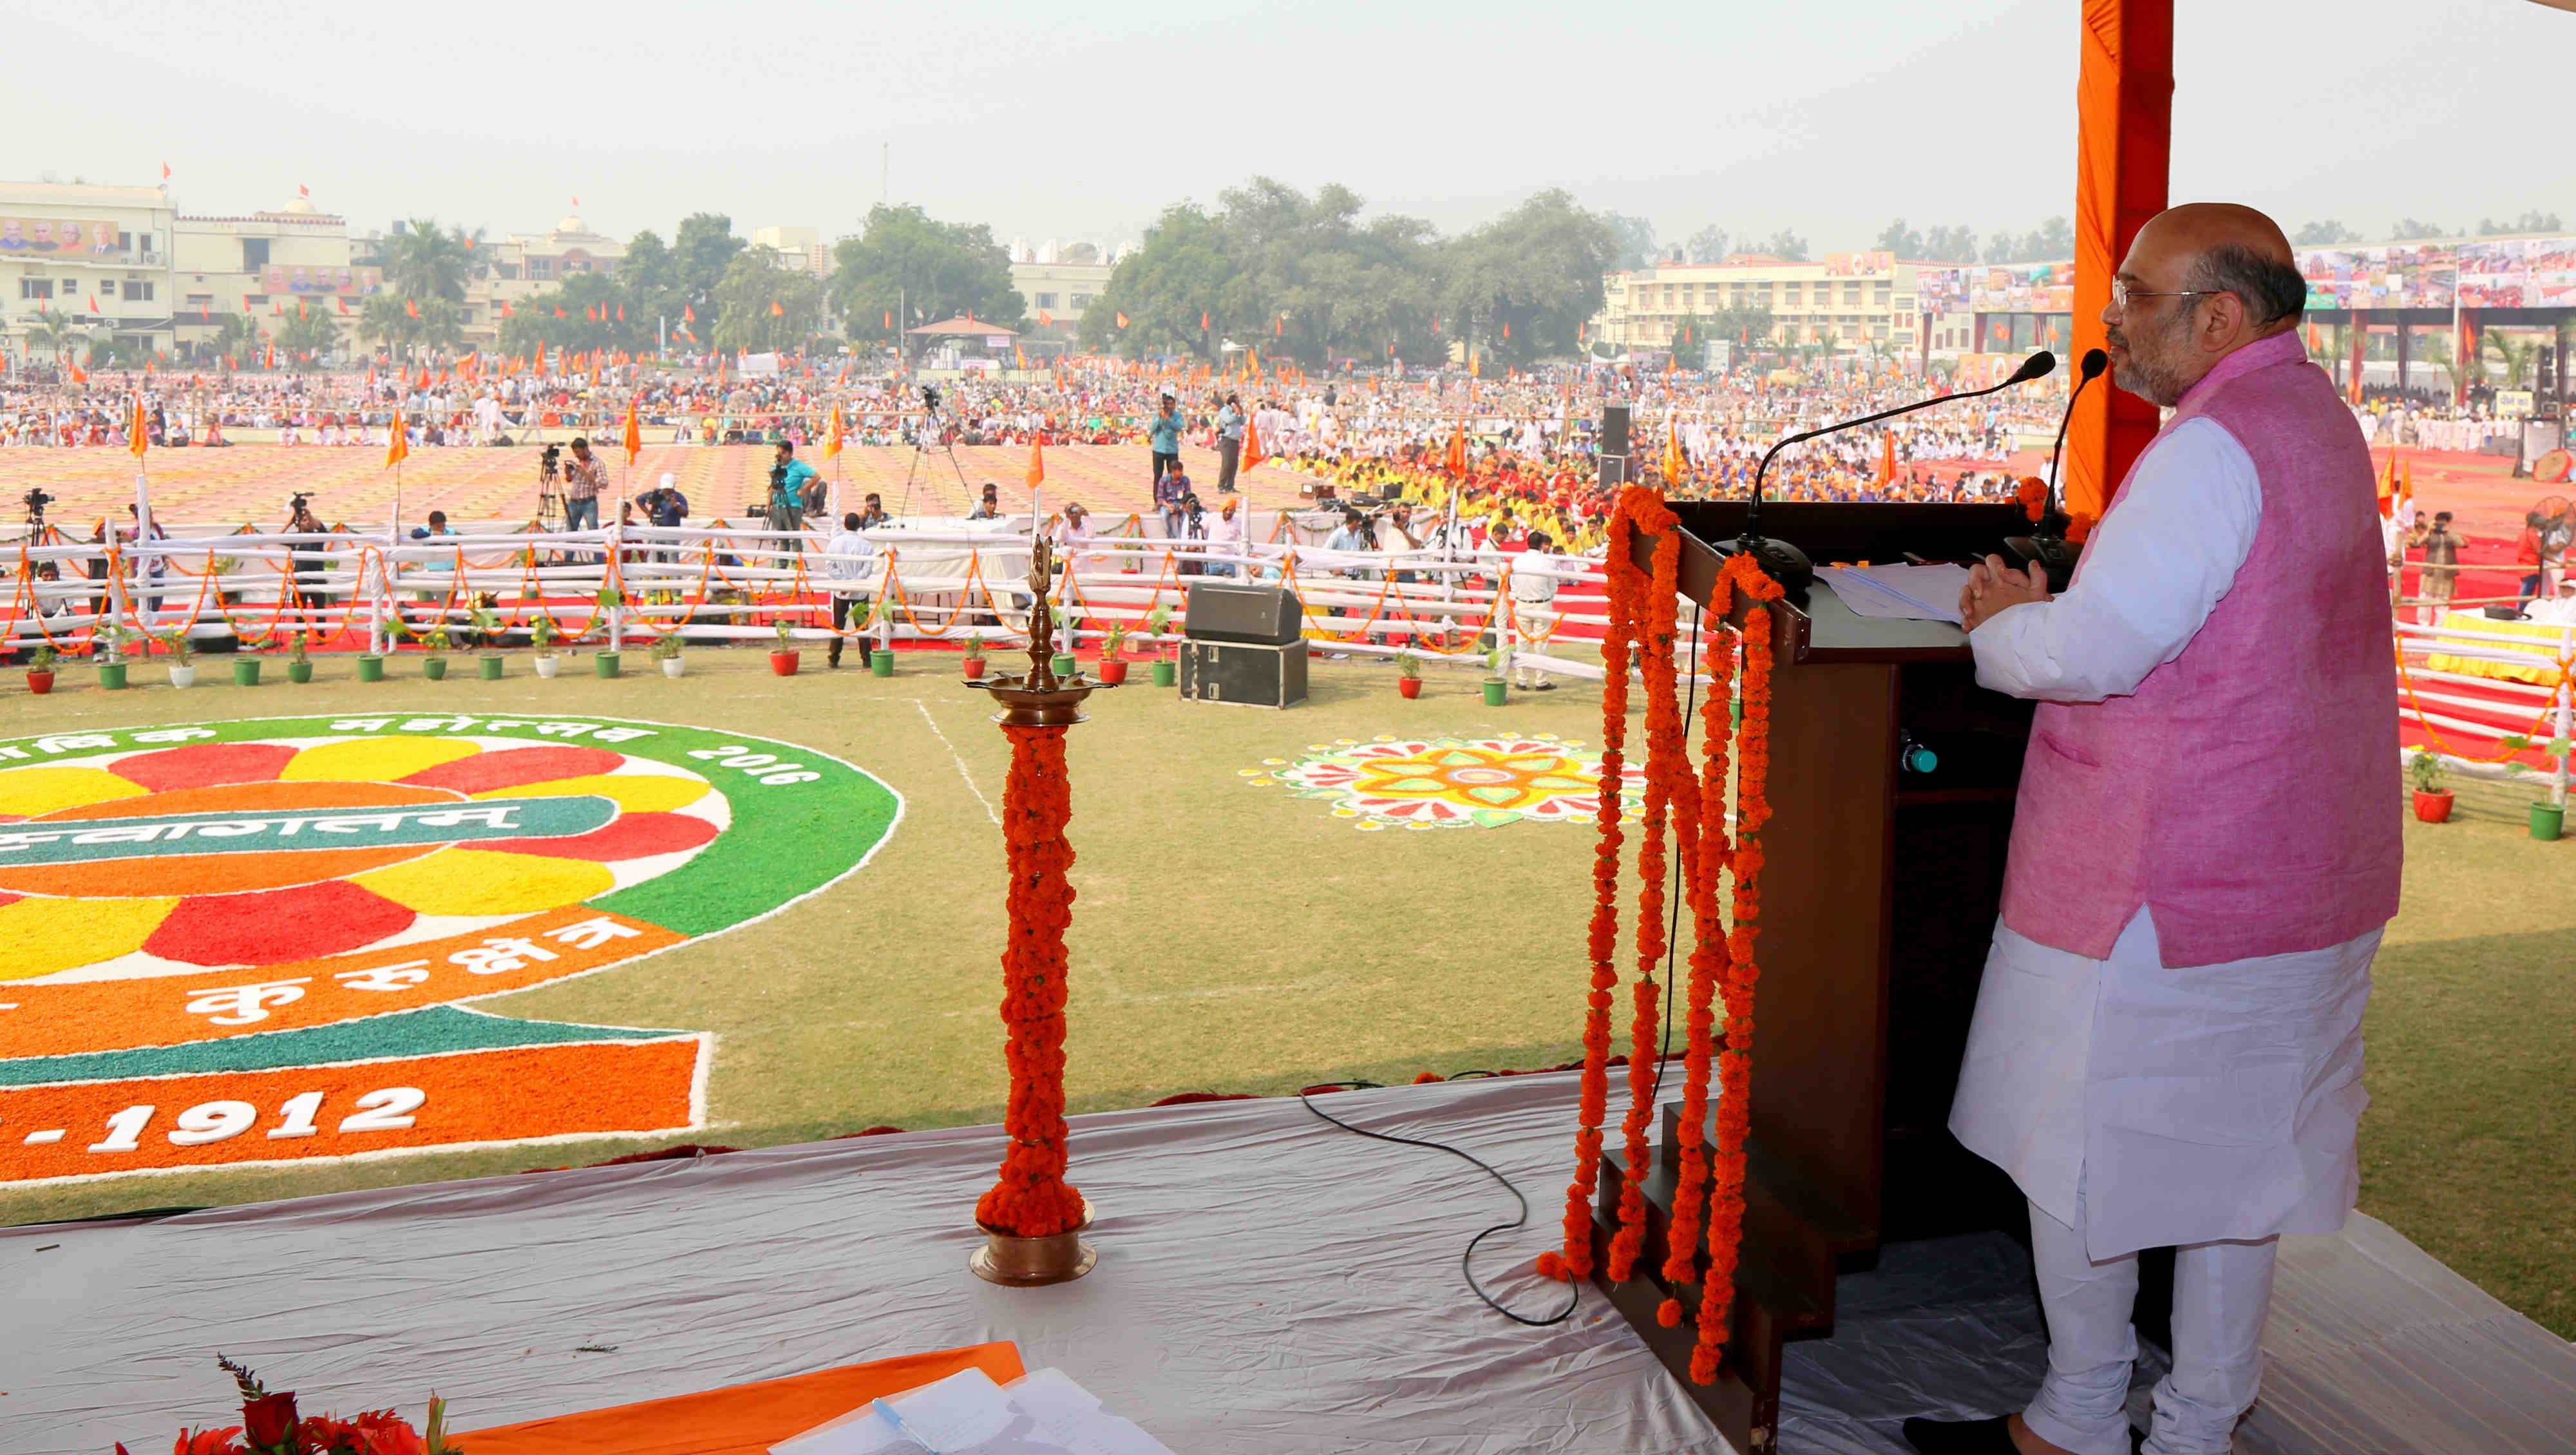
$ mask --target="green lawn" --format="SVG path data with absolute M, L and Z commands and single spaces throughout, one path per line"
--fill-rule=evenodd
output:
M 1071 740 L 1077 853 L 1069 1078 L 1073 1110 L 1125 1107 L 1188 1090 L 1282 1091 L 1321 1080 L 1548 1064 L 1575 1056 L 1591 836 L 1583 825 L 1372 833 L 1242 774 L 1316 744 L 1388 733 L 1597 737 L 1598 695 L 1580 685 L 1486 709 L 1469 673 L 1433 673 L 1422 701 L 1400 702 L 1385 667 L 1317 662 L 1314 700 L 1291 713 L 1181 704 L 1152 690 L 1101 693 Z M 718 1036 L 707 1130 L 680 1139 L 764 1146 L 889 1124 L 913 1128 L 997 1120 L 1004 1083 L 998 1017 L 1002 858 L 986 802 L 998 806 L 1008 752 L 983 699 L 956 686 L 955 660 L 907 653 L 894 680 L 843 672 L 774 679 L 754 651 L 698 651 L 684 680 L 591 678 L 421 681 L 408 661 L 382 687 L 360 687 L 347 660 L 326 661 L 314 685 L 99 693 L 76 671 L 56 698 L 0 693 L 0 733 L 352 710 L 590 713 L 735 728 L 832 752 L 873 771 L 906 796 L 906 818 L 866 870 L 771 919 L 613 971 L 481 1004 L 484 1009 L 545 1020 L 709 1030 Z M 2372 1016 L 2362 1204 L 2516 1307 L 2563 1334 L 2576 1334 L 2567 1247 L 2576 1246 L 2576 1056 L 2562 1022 L 2576 972 L 2576 841 L 2535 844 L 2522 827 L 2528 788 L 2464 784 L 2458 823 L 2410 827 L 2406 901 L 2379 960 Z M 601 1141 L 298 1168 L 204 1172 L 0 1191 L 0 1223 L 266 1198 L 584 1163 L 638 1150 L 634 1141 Z

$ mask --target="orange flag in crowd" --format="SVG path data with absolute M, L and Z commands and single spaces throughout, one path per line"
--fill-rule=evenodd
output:
M 1882 450 L 1877 482 L 1882 487 L 1890 485 L 1894 482 L 1895 464 L 1892 432 L 1882 433 Z
M 1034 492 L 1045 479 L 1041 440 L 1033 435 L 1027 465 L 1024 475 L 1025 484 Z
M 1041 327 L 1048 327 L 1052 325 L 1053 319 L 1048 311 L 1041 309 L 1038 316 Z
M 134 397 L 131 417 L 129 450 L 141 461 L 147 447 L 147 426 L 142 397 L 139 391 Z
M 837 405 L 831 407 L 828 431 L 824 451 L 824 458 L 828 459 L 836 457 L 842 451 L 844 443 L 843 417 L 840 410 Z
M 1121 329 L 1129 327 L 1129 321 L 1126 315 L 1121 311 L 1115 314 L 1116 326 Z
M 404 302 L 408 316 L 414 319 L 420 318 L 420 313 L 416 301 L 408 298 Z
M 1688 467 L 1687 458 L 1679 444 L 1677 422 L 1668 415 L 1667 420 L 1667 442 L 1663 457 L 1662 468 L 1667 488 L 1678 485 L 1686 476 Z
M 784 315 L 783 305 L 778 301 L 773 299 L 770 304 L 770 314 L 775 317 Z
M 1245 473 L 1258 466 L 1264 458 L 1256 421 L 1247 415 L 1240 465 Z
M 407 433 L 398 405 L 394 412 L 390 428 L 389 442 L 384 467 L 391 468 L 409 455 Z
M 76 364 L 71 366 L 70 373 L 74 383 L 88 383 L 88 374 L 83 368 Z
M 636 401 L 631 398 L 624 423 L 622 445 L 627 457 L 627 466 L 632 466 L 642 447 L 639 416 Z
M 1447 449 L 1445 463 L 1448 470 L 1455 477 L 1463 478 L 1468 471 L 1468 456 L 1463 423 L 1455 427 L 1452 438 Z

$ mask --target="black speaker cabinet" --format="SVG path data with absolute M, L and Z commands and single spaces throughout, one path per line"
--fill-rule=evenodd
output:
M 1282 645 L 1256 643 L 1185 640 L 1181 645 L 1178 676 L 1179 694 L 1183 700 L 1284 709 L 1304 701 L 1307 695 L 1308 644 L 1302 639 Z
M 1624 457 L 1629 454 L 1631 412 L 1628 404 L 1604 404 L 1600 423 L 1598 453 L 1602 455 Z
M 1302 606 L 1295 594 L 1281 587 L 1237 584 L 1200 579 L 1188 584 L 1185 601 L 1185 636 L 1197 640 L 1283 645 L 1301 640 L 1303 627 Z

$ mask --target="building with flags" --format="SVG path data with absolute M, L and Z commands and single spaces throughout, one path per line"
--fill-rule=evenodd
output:
M 1009 247 L 1012 285 L 1025 301 L 1030 344 L 1068 345 L 1078 334 L 1083 317 L 1106 290 L 1120 250 L 1084 243 L 1060 247 L 1052 240 L 1032 249 L 1015 237 Z
M 1817 261 L 1794 261 L 1766 255 L 1740 255 L 1715 264 L 1664 263 L 1604 276 L 1605 306 L 1590 324 L 1590 336 L 1613 353 L 1661 351 L 1715 342 L 1827 347 L 1849 354 L 1881 344 L 1912 357 L 1919 342 L 1917 271 L 1939 265 L 1898 259 L 1892 252 L 1833 253 Z M 1774 322 L 1770 338 L 1678 339 L 1693 323 L 1733 310 L 1766 310 Z
M 27 328 L 45 313 L 62 314 L 85 328 L 92 340 L 111 341 L 130 355 L 172 345 L 172 253 L 175 213 L 165 188 L 108 186 L 79 183 L 0 182 L 0 324 L 5 324 L 9 348 L 23 357 Z
M 364 297 L 383 289 L 382 269 L 356 263 L 347 218 L 321 209 L 300 192 L 277 208 L 236 215 L 180 215 L 176 218 L 174 252 L 174 332 L 182 343 L 210 337 L 229 313 L 264 319 L 293 311 L 297 304 L 358 307 Z

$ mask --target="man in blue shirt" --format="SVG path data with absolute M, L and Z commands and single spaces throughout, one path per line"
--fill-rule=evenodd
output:
M 1220 471 L 1216 488 L 1220 494 L 1233 493 L 1247 418 L 1235 393 L 1228 393 L 1216 417 L 1216 425 L 1220 458 Z
M 819 480 L 819 472 L 794 456 L 794 444 L 783 440 L 776 444 L 775 460 L 771 472 L 767 509 L 768 524 L 772 530 L 802 531 L 807 482 Z M 782 544 L 782 565 L 784 552 L 791 549 L 801 554 L 802 544 L 801 540 Z
M 1159 483 L 1166 472 L 1179 470 L 1179 444 L 1183 423 L 1174 395 L 1167 391 L 1160 396 L 1158 411 L 1147 424 L 1153 463 L 1153 480 Z

